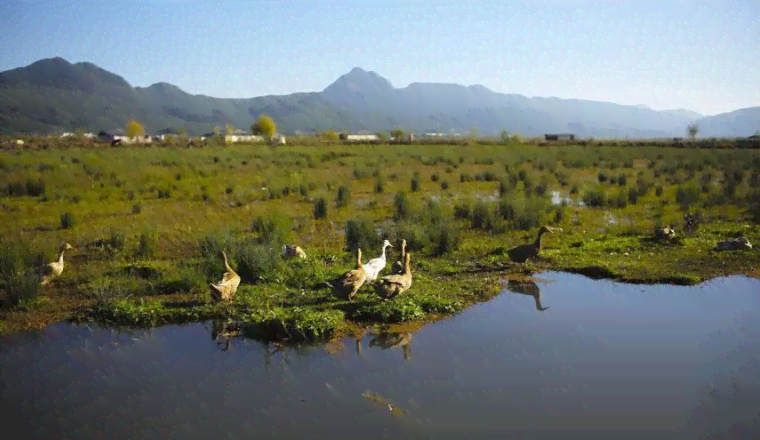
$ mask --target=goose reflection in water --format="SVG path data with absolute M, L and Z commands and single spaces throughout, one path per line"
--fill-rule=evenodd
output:
M 369 347 L 377 346 L 384 350 L 394 347 L 402 346 L 405 360 L 409 360 L 411 354 L 410 347 L 410 343 L 413 336 L 411 332 L 392 333 L 388 332 L 381 332 L 373 337 L 368 344 Z
M 534 281 L 524 281 L 508 280 L 507 289 L 513 292 L 531 296 L 534 298 L 536 309 L 539 311 L 543 311 L 548 309 L 551 307 L 543 307 L 541 303 L 541 294 L 539 286 Z
M 237 336 L 240 332 L 238 328 L 224 320 L 214 320 L 211 324 L 211 335 L 212 339 L 222 351 L 228 351 L 230 343 L 232 337 Z

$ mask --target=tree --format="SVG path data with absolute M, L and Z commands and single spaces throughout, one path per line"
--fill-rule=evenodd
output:
M 233 126 L 230 124 L 226 124 L 225 127 L 225 134 L 228 135 L 233 135 L 235 130 Z
M 376 134 L 381 142 L 385 142 L 388 140 L 388 136 L 386 132 L 382 132 L 383 131 L 376 133 Z
M 132 138 L 144 135 L 145 131 L 143 125 L 138 122 L 134 120 L 130 120 L 125 127 L 125 133 L 127 137 Z
M 510 138 L 509 132 L 506 130 L 502 130 L 500 133 L 500 138 L 502 142 L 509 142 Z
M 477 127 L 473 126 L 469 131 L 469 134 L 470 138 L 474 139 L 478 139 L 480 137 L 480 133 Z
M 699 127 L 697 123 L 693 123 L 689 125 L 688 124 L 687 131 L 688 135 L 693 139 L 695 138 L 699 131 Z
M 322 138 L 331 141 L 336 141 L 340 139 L 340 136 L 335 130 L 331 129 L 322 133 Z
M 276 125 L 273 119 L 266 115 L 262 115 L 251 125 L 251 132 L 255 135 L 273 136 L 276 132 Z
M 396 140 L 400 140 L 402 139 L 404 135 L 404 131 L 401 129 L 398 128 L 391 130 L 391 137 L 395 139 Z

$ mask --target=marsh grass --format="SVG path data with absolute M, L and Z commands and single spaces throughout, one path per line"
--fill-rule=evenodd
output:
M 368 146 L 321 141 L 277 147 L 237 144 L 233 147 L 157 148 L 68 146 L 43 150 L 0 150 L 0 230 L 29 249 L 41 249 L 52 254 L 62 240 L 90 243 L 100 241 L 119 251 L 111 254 L 84 245 L 72 258 L 62 278 L 46 291 L 54 305 L 98 300 L 101 314 L 126 322 L 167 322 L 230 313 L 256 324 L 251 332 L 299 335 L 298 323 L 310 321 L 304 335 L 334 331 L 333 319 L 403 320 L 456 311 L 487 296 L 482 275 L 464 280 L 474 264 L 504 267 L 505 254 L 492 252 L 532 240 L 538 227 L 549 222 L 566 230 L 547 239 L 544 262 L 513 270 L 537 270 L 542 267 L 580 271 L 590 267 L 615 278 L 638 280 L 701 279 L 757 266 L 759 258 L 755 251 L 706 257 L 716 241 L 734 231 L 737 222 L 757 223 L 760 217 L 754 183 L 760 178 L 760 153 L 745 148 L 679 148 L 670 144 L 596 141 L 548 147 L 532 140 L 510 138 L 507 142 L 385 144 Z M 320 283 L 353 267 L 353 250 L 360 245 L 367 259 L 377 256 L 384 237 L 396 244 L 403 238 L 414 255 L 415 284 L 402 301 L 379 304 L 365 288 L 354 305 L 333 299 Z M 664 246 L 648 241 L 655 221 L 676 225 L 682 222 L 684 207 L 706 213 L 697 233 L 679 245 Z M 217 282 L 224 271 L 220 251 L 225 249 L 232 265 L 243 277 L 238 299 L 228 308 L 208 304 L 208 282 Z M 4 286 L 13 286 L 14 310 L 33 310 L 36 294 L 22 285 L 18 275 L 36 264 L 29 256 L 8 260 Z M 571 195 L 581 194 L 587 206 L 552 206 L 547 194 L 567 187 Z M 309 257 L 305 262 L 281 260 L 281 244 L 301 244 Z M 760 237 L 755 226 L 745 231 L 754 244 Z M 25 320 L 5 317 L 6 329 Z M 177 296 L 193 306 L 170 306 Z M 44 192 L 33 188 L 42 179 Z

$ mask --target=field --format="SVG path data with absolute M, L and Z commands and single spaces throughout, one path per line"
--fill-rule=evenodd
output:
M 547 145 L 513 139 L 503 141 L 361 145 L 295 142 L 274 148 L 261 145 L 210 145 L 193 148 L 149 146 L 107 147 L 69 141 L 27 138 L 24 147 L 0 149 L 0 289 L 2 293 L 0 332 L 9 333 L 66 319 L 91 319 L 122 325 L 152 325 L 209 319 L 240 323 L 249 335 L 263 339 L 313 340 L 328 337 L 365 325 L 418 322 L 449 314 L 499 293 L 502 279 L 527 277 L 543 269 L 561 270 L 630 282 L 691 284 L 720 275 L 739 274 L 758 276 L 759 250 L 715 252 L 716 242 L 742 235 L 756 245 L 760 240 L 760 150 L 732 140 L 672 144 L 656 142 L 583 142 Z M 413 283 L 410 291 L 391 301 L 380 301 L 367 285 L 353 302 L 337 299 L 322 282 L 353 268 L 353 249 L 361 247 L 366 261 L 379 255 L 385 237 L 393 243 L 384 275 L 398 258 L 400 238 L 406 239 L 412 256 Z M 233 303 L 221 305 L 211 302 L 209 282 L 218 282 L 224 270 L 220 250 L 225 250 L 243 280 Z M 540 259 L 523 264 L 509 262 L 506 249 L 533 240 L 544 223 L 563 230 L 545 235 Z M 75 247 L 65 254 L 65 271 L 47 286 L 39 286 L 32 270 L 55 259 L 63 241 Z M 279 252 L 285 242 L 301 245 L 308 256 L 305 261 L 283 260 Z M 656 240 L 654 231 L 665 224 L 677 230 L 676 240 Z M 697 214 L 696 230 L 684 232 L 684 213 Z

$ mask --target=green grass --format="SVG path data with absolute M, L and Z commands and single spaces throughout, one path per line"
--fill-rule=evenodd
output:
M 716 242 L 742 233 L 756 246 L 759 240 L 756 182 L 760 164 L 760 151 L 720 142 L 721 148 L 674 148 L 674 144 L 592 142 L 552 146 L 511 141 L 504 143 L 475 142 L 365 145 L 323 144 L 278 146 L 242 145 L 177 148 L 136 147 L 56 148 L 0 151 L 0 231 L 3 235 L 0 326 L 5 333 L 74 316 L 119 324 L 146 325 L 214 319 L 235 319 L 251 334 L 266 339 L 312 340 L 331 337 L 354 324 L 395 323 L 433 319 L 490 298 L 499 291 L 498 277 L 521 276 L 548 268 L 631 282 L 691 284 L 717 276 L 739 273 L 758 274 L 759 251 L 712 252 Z M 402 237 L 413 254 L 413 288 L 393 301 L 380 301 L 367 285 L 352 304 L 333 297 L 323 282 L 354 267 L 351 250 L 361 246 L 365 261 L 378 255 L 383 238 L 394 243 L 388 262 L 396 261 Z M 232 305 L 211 304 L 208 282 L 217 282 L 224 271 L 219 252 L 224 250 L 244 280 Z M 532 240 L 541 224 L 561 227 L 564 232 L 545 235 L 541 260 L 523 265 L 507 262 L 506 249 Z M 25 276 L 38 265 L 55 260 L 57 247 L 64 241 L 71 243 L 63 275 L 46 288 L 38 289 Z M 282 261 L 279 248 L 287 242 L 301 245 L 309 257 L 306 261 Z M 652 240 L 655 226 L 672 224 L 682 237 L 672 244 Z M 682 236 L 683 212 L 700 212 L 704 220 L 693 235 Z M 566 207 L 551 205 L 552 190 L 572 199 Z

